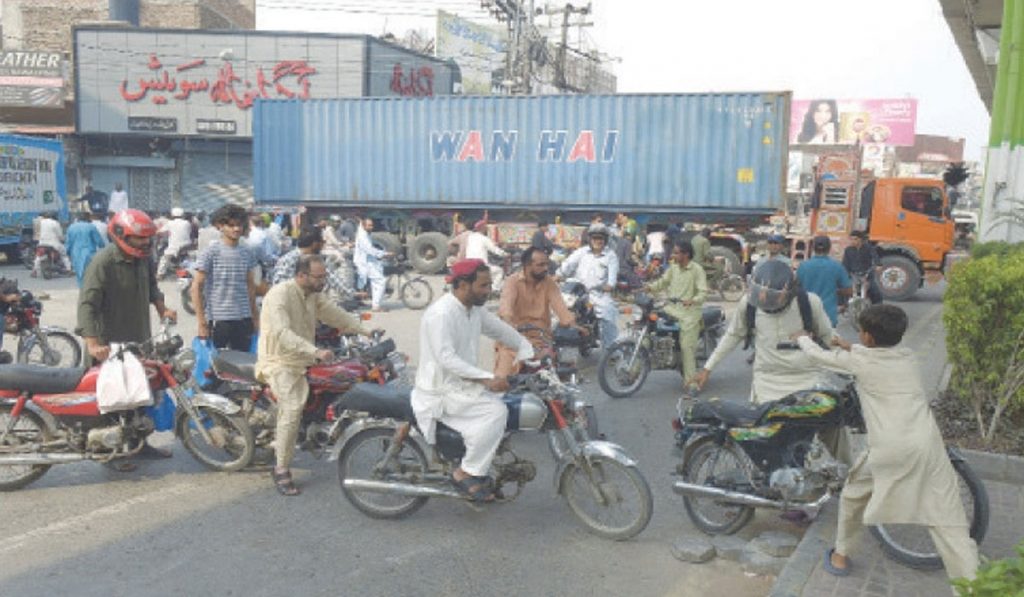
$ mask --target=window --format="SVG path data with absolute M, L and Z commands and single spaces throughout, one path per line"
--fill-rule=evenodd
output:
M 901 207 L 905 210 L 923 214 L 929 217 L 934 217 L 939 218 L 943 217 L 944 206 L 942 192 L 938 188 L 930 187 L 906 187 L 902 189 L 901 200 Z

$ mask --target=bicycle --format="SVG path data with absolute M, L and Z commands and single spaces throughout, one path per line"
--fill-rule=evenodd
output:
M 406 308 L 417 310 L 423 309 L 431 303 L 433 298 L 433 291 L 430 285 L 422 275 L 411 276 L 410 272 L 415 269 L 407 260 L 401 258 L 385 261 L 383 271 L 386 279 L 385 284 L 385 295 L 400 300 Z M 360 290 L 369 291 L 370 283 L 368 279 Z

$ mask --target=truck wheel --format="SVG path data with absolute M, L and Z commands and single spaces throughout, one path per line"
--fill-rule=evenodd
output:
M 402 244 L 396 235 L 386 232 L 372 232 L 371 237 L 372 243 L 376 246 L 384 250 L 397 256 L 403 255 L 402 248 Z
M 736 253 L 727 247 L 719 246 L 712 246 L 708 253 L 709 259 L 722 267 L 724 272 L 728 274 L 733 274 L 742 275 L 743 272 L 741 259 Z
M 408 258 L 412 266 L 421 274 L 435 274 L 443 270 L 446 264 L 448 237 L 438 232 L 427 232 L 415 237 L 410 246 Z
M 881 258 L 882 271 L 878 278 L 884 299 L 895 301 L 901 301 L 909 299 L 921 285 L 921 274 L 916 264 L 909 258 L 899 255 L 888 255 Z

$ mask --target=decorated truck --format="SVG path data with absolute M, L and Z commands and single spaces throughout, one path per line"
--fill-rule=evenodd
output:
M 433 273 L 444 268 L 449 238 L 458 219 L 470 225 L 486 216 L 499 241 L 515 244 L 540 221 L 564 225 L 566 239 L 577 238 L 570 226 L 588 223 L 594 214 L 625 213 L 647 226 L 665 227 L 671 222 L 725 224 L 740 229 L 757 226 L 784 208 L 790 95 L 787 91 L 749 93 L 576 95 L 404 98 L 363 98 L 297 101 L 256 100 L 253 117 L 255 202 L 259 206 L 303 205 L 313 217 L 338 214 L 374 217 L 383 233 L 376 238 L 392 250 L 403 250 L 419 271 Z M 714 250 L 737 270 L 747 257 L 746 240 L 739 234 L 717 234 L 712 240 Z
M 0 249 L 7 257 L 8 262 L 22 261 L 22 252 L 31 244 L 34 218 L 45 212 L 55 212 L 62 221 L 67 221 L 69 214 L 65 191 L 64 153 L 61 142 L 56 140 L 4 134 L 0 134 Z

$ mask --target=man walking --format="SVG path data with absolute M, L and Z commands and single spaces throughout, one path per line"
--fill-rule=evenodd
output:
M 67 248 L 73 268 L 75 272 L 78 286 L 82 287 L 84 273 L 89 263 L 95 254 L 106 245 L 95 226 L 90 221 L 90 215 L 85 212 L 80 212 L 77 217 L 76 222 L 71 225 L 67 232 Z
M 252 335 L 258 329 L 254 322 L 256 286 L 252 270 L 258 265 L 249 248 L 239 242 L 245 233 L 247 219 L 245 209 L 235 205 L 224 205 L 213 215 L 213 222 L 220 232 L 220 239 L 211 243 L 199 256 L 192 287 L 192 299 L 196 314 L 198 328 L 197 335 L 201 338 L 212 337 L 214 347 L 245 351 L 251 350 Z
M 294 484 L 290 471 L 303 410 L 310 389 L 305 377 L 307 368 L 317 362 L 334 359 L 331 350 L 317 348 L 314 342 L 316 325 L 319 320 L 346 333 L 358 333 L 369 336 L 370 332 L 361 326 L 360 321 L 335 305 L 322 293 L 328 277 L 324 257 L 312 254 L 299 256 L 294 279 L 275 285 L 264 297 L 261 324 L 262 331 L 258 343 L 256 374 L 258 379 L 268 384 L 277 400 L 277 418 L 275 432 L 275 445 L 276 465 L 272 472 L 272 479 L 279 493 L 286 496 L 298 495 L 300 491 Z
M 838 305 L 840 297 L 849 297 L 851 293 L 851 284 L 849 276 L 841 265 L 829 256 L 831 241 L 827 236 L 815 236 L 812 242 L 814 256 L 810 259 L 804 261 L 797 269 L 797 276 L 802 287 L 807 291 L 815 294 L 820 298 L 833 326 L 838 324 Z
M 867 295 L 872 305 L 881 303 L 883 299 L 878 283 L 876 274 L 881 268 L 880 260 L 877 249 L 868 241 L 866 231 L 852 231 L 851 236 L 851 245 L 846 248 L 843 255 L 842 264 L 845 270 L 852 276 L 861 277 L 867 285 Z
M 693 251 L 692 245 L 686 241 L 678 241 L 671 253 L 671 264 L 665 274 L 648 286 L 649 292 L 656 293 L 664 291 L 673 301 L 663 309 L 678 322 L 680 327 L 679 340 L 681 355 L 681 370 L 685 386 L 690 383 L 696 372 L 696 354 L 702 322 L 702 308 L 707 292 L 706 276 L 702 267 L 692 261 Z
M 115 184 L 115 190 L 110 194 L 107 211 L 116 213 L 129 208 L 129 201 L 127 192 L 123 190 L 123 185 L 119 182 Z

